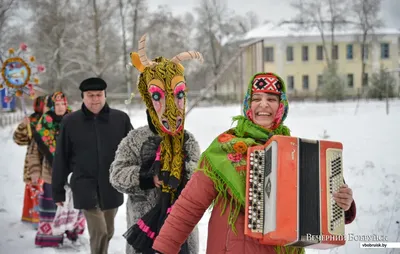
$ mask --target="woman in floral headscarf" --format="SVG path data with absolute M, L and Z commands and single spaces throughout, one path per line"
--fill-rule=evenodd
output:
M 284 123 L 288 113 L 289 104 L 286 95 L 286 88 L 283 80 L 274 73 L 257 73 L 249 82 L 247 93 L 244 100 L 244 110 L 243 115 L 234 117 L 238 124 L 233 128 L 219 135 L 203 153 L 199 163 L 199 169 L 195 172 L 176 202 L 153 245 L 153 249 L 163 254 L 177 253 L 181 245 L 194 227 L 202 217 L 204 212 L 212 205 L 212 212 L 208 228 L 207 254 L 251 254 L 255 253 L 270 254 L 278 253 L 283 254 L 295 254 L 304 253 L 306 249 L 287 246 L 273 246 L 261 244 L 257 239 L 244 235 L 245 221 L 244 216 L 247 155 L 248 147 L 265 144 L 273 135 L 281 135 L 290 136 L 290 131 Z M 345 212 L 345 224 L 350 223 L 355 219 L 356 209 L 351 190 L 347 185 L 343 185 L 339 192 L 333 195 L 337 203 Z
M 39 180 L 39 184 L 32 184 L 28 174 L 27 168 L 31 162 L 27 159 L 29 151 L 31 150 L 27 149 L 27 153 L 25 158 L 24 165 L 23 179 L 25 183 L 25 188 L 23 205 L 22 214 L 22 221 L 32 223 L 35 228 L 36 228 L 39 221 L 39 215 L 37 210 L 38 200 L 39 193 L 41 188 L 40 182 Z M 24 119 L 17 127 L 13 134 L 13 139 L 16 144 L 20 146 L 28 146 L 32 140 L 32 136 L 28 129 L 32 132 L 36 127 L 38 121 L 43 113 L 45 102 L 46 96 L 40 96 L 35 98 L 33 102 L 33 106 L 34 112 L 29 116 L 24 118 Z
M 68 108 L 67 97 L 61 92 L 56 92 L 47 100 L 47 105 L 50 109 L 42 115 L 33 134 L 35 143 L 34 141 L 29 148 L 33 151 L 30 155 L 30 160 L 34 161 L 29 169 L 29 173 L 33 183 L 37 182 L 39 179 L 43 179 L 43 191 L 39 198 L 39 223 L 35 241 L 35 245 L 43 247 L 57 247 L 63 243 L 63 234 L 59 235 L 53 235 L 53 222 L 57 209 L 57 207 L 52 198 L 51 186 L 52 176 L 52 165 L 56 147 L 56 140 L 60 130 L 60 126 L 62 118 L 72 111 Z M 67 236 L 71 241 L 76 241 L 78 234 L 82 234 L 85 226 L 85 220 L 82 214 L 80 213 L 74 232 L 67 231 Z

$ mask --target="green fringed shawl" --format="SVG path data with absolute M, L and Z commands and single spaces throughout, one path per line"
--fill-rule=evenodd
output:
M 235 223 L 240 212 L 245 206 L 246 169 L 247 161 L 247 149 L 252 146 L 265 144 L 272 135 L 283 135 L 290 136 L 290 131 L 286 126 L 281 125 L 276 129 L 272 131 L 263 128 L 255 124 L 243 116 L 237 116 L 232 119 L 238 122 L 236 127 L 229 130 L 219 135 L 203 153 L 200 162 L 201 167 L 198 169 L 204 172 L 213 182 L 218 194 L 212 205 L 213 206 L 219 202 L 221 198 L 223 199 L 222 206 L 222 213 L 224 213 L 229 201 L 230 209 L 230 213 L 228 219 L 228 223 L 232 228 L 233 232 L 237 233 L 235 227 Z M 304 253 L 304 249 L 291 247 L 277 246 L 275 248 L 278 253 Z

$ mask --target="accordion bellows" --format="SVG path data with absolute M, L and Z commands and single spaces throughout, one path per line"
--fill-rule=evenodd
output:
M 333 193 L 337 191 L 343 183 L 342 144 L 338 142 L 319 140 L 310 140 L 287 136 L 275 135 L 265 145 L 252 147 L 248 149 L 247 166 L 245 218 L 245 235 L 258 239 L 262 244 L 282 246 L 307 247 L 307 248 L 324 249 L 338 247 L 345 244 L 345 219 L 344 210 L 337 205 L 333 198 Z

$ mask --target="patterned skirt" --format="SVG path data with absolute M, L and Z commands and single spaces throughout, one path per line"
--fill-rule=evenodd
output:
M 25 185 L 24 201 L 23 205 L 22 216 L 22 221 L 32 223 L 32 224 L 36 230 L 39 222 L 39 195 L 41 191 L 42 185 L 43 184 L 39 182 L 39 184 L 35 185 L 33 185 L 29 183 Z
M 57 207 L 52 198 L 51 184 L 43 183 L 43 191 L 39 198 L 39 223 L 35 240 L 35 245 L 43 247 L 57 247 L 63 243 L 64 234 L 60 235 L 52 235 L 52 229 L 53 221 L 56 215 Z M 67 237 L 68 238 L 73 241 L 77 241 L 78 235 L 83 234 L 85 228 L 86 222 L 85 218 L 82 212 L 80 210 L 78 220 L 75 225 L 75 229 L 71 232 L 72 231 L 65 232 Z

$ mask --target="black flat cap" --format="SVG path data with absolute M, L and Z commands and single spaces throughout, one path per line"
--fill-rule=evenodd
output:
M 91 77 L 93 78 L 84 79 L 86 80 L 82 81 L 79 87 L 79 88 L 82 92 L 89 91 L 99 91 L 104 90 L 107 88 L 107 84 L 106 83 L 103 79 L 95 77 Z

